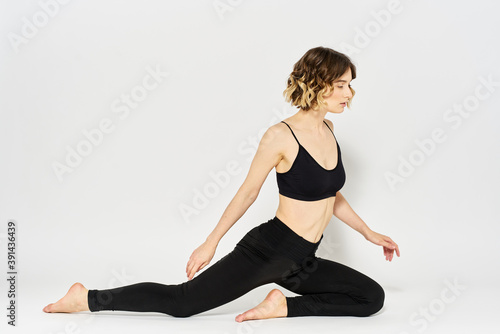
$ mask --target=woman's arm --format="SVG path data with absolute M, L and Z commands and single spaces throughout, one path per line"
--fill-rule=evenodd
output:
M 269 128 L 264 134 L 260 142 L 246 178 L 233 198 L 226 208 L 214 230 L 210 233 L 205 242 L 193 252 L 186 266 L 186 272 L 189 279 L 193 277 L 195 273 L 202 269 L 211 261 L 220 240 L 226 233 L 243 215 L 256 199 L 264 182 L 272 168 L 276 166 L 282 158 L 282 143 L 278 140 L 280 132 L 280 128 L 275 125 Z
M 365 239 L 377 245 L 383 246 L 384 255 L 388 261 L 392 260 L 394 251 L 396 251 L 397 256 L 399 257 L 400 253 L 398 245 L 389 237 L 378 233 L 371 230 L 366 224 L 354 211 L 341 193 L 337 191 L 333 212 L 334 215 L 349 226 L 363 235 Z
M 276 140 L 276 132 L 275 128 L 271 127 L 264 134 L 260 142 L 256 153 L 250 166 L 248 174 L 243 183 L 223 213 L 217 225 L 207 238 L 207 242 L 217 246 L 220 240 L 225 234 L 243 215 L 256 199 L 265 180 L 272 169 L 278 164 L 281 159 L 281 148 Z
M 370 229 L 366 224 L 354 211 L 339 190 L 336 194 L 336 198 L 334 204 L 333 214 L 339 219 L 355 230 L 360 233 L 366 238 L 370 230 Z

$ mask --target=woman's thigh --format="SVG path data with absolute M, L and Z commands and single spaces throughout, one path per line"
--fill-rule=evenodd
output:
M 301 316 L 339 316 L 343 315 L 354 316 L 368 316 L 380 310 L 383 305 L 385 296 L 382 287 L 372 279 L 356 270 L 334 261 L 312 256 L 303 260 L 300 266 L 275 283 L 302 296 L 287 297 L 288 317 Z
M 361 300 L 372 297 L 381 293 L 382 288 L 378 283 L 366 275 L 358 271 L 343 264 L 330 260 L 312 256 L 304 259 L 294 270 L 288 273 L 275 283 L 295 293 L 303 295 L 308 294 L 337 293 L 345 296 L 352 301 Z
M 260 239 L 256 229 L 248 232 L 232 251 L 191 280 L 178 285 L 178 291 L 186 305 L 190 305 L 191 312 L 198 313 L 222 305 L 239 297 L 259 286 L 273 282 L 284 275 L 294 262 L 277 253 Z

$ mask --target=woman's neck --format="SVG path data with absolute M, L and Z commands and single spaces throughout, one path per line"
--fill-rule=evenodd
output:
M 325 111 L 317 110 L 312 110 L 312 109 L 305 111 L 301 108 L 293 117 L 295 121 L 299 124 L 301 129 L 314 132 L 322 132 L 323 128 L 323 121 L 325 117 L 326 113 Z

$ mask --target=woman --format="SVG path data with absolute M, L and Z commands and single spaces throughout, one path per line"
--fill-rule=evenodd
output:
M 353 210 L 339 191 L 345 183 L 345 172 L 342 164 L 340 148 L 334 135 L 332 122 L 324 118 L 327 113 L 340 114 L 349 105 L 355 92 L 349 84 L 356 76 L 356 69 L 348 57 L 329 48 L 318 47 L 310 50 L 295 64 L 284 93 L 286 100 L 299 108 L 297 113 L 285 120 L 270 127 L 263 136 L 244 182 L 224 212 L 216 227 L 203 244 L 194 250 L 186 266 L 187 281 L 181 284 L 173 285 L 145 282 L 106 290 L 87 290 L 81 283 L 75 283 L 64 297 L 56 303 L 47 305 L 43 310 L 47 312 L 67 312 L 111 310 L 164 313 L 177 317 L 187 317 L 220 306 L 241 296 L 260 285 L 274 283 L 299 295 L 295 297 L 287 297 L 278 289 L 273 289 L 259 305 L 237 316 L 236 321 L 282 317 L 313 316 L 367 316 L 381 310 L 384 300 L 384 291 L 378 283 L 358 271 L 336 262 L 316 257 L 315 253 L 323 237 L 323 232 L 334 215 L 376 245 L 382 246 L 386 260 L 391 261 L 394 253 L 400 256 L 398 245 L 389 237 L 372 231 Z M 279 205 L 274 218 L 253 228 L 240 240 L 231 252 L 194 278 L 194 274 L 209 264 L 220 240 L 256 199 L 263 183 L 274 166 L 276 170 L 279 193 Z

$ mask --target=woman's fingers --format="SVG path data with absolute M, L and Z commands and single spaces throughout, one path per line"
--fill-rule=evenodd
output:
M 397 256 L 399 257 L 400 255 L 399 246 L 389 237 L 387 237 L 390 243 L 392 244 Z
M 194 265 L 195 262 L 193 258 L 191 256 L 190 259 L 189 258 L 188 263 L 186 269 L 186 273 L 189 273 Z
M 399 258 L 400 254 L 399 247 L 395 242 L 391 240 L 391 249 L 396 252 L 396 254 Z
M 190 279 L 191 279 L 196 271 L 196 264 L 195 260 L 191 259 L 190 259 L 188 263 L 188 265 L 186 271 L 189 280 Z
M 388 247 L 384 246 L 383 245 L 384 255 L 387 261 L 392 261 L 394 252 L 394 249 L 392 247 Z
M 384 255 L 388 261 L 392 260 L 394 256 L 394 251 L 398 257 L 400 256 L 400 252 L 399 247 L 390 237 L 374 232 L 369 235 L 368 240 L 375 244 L 383 247 Z
M 390 243 L 392 242 L 387 241 L 383 241 L 382 244 L 382 246 L 386 247 L 388 249 L 393 249 L 395 248 L 394 244 Z
M 392 261 L 395 252 L 398 257 L 400 256 L 399 246 L 389 237 L 387 236 L 383 236 L 382 240 L 379 240 L 379 244 L 383 247 L 384 251 L 384 255 L 388 261 Z
M 208 262 L 197 263 L 193 261 L 191 266 L 188 270 L 188 279 L 191 280 L 198 271 L 202 269 L 206 266 Z
M 196 267 L 192 266 L 189 271 L 188 274 L 188 279 L 191 280 L 194 275 L 194 274 L 196 271 L 195 272 L 195 268 Z
M 399 247 L 396 243 L 396 250 L 395 248 L 397 256 L 400 257 L 400 252 Z

